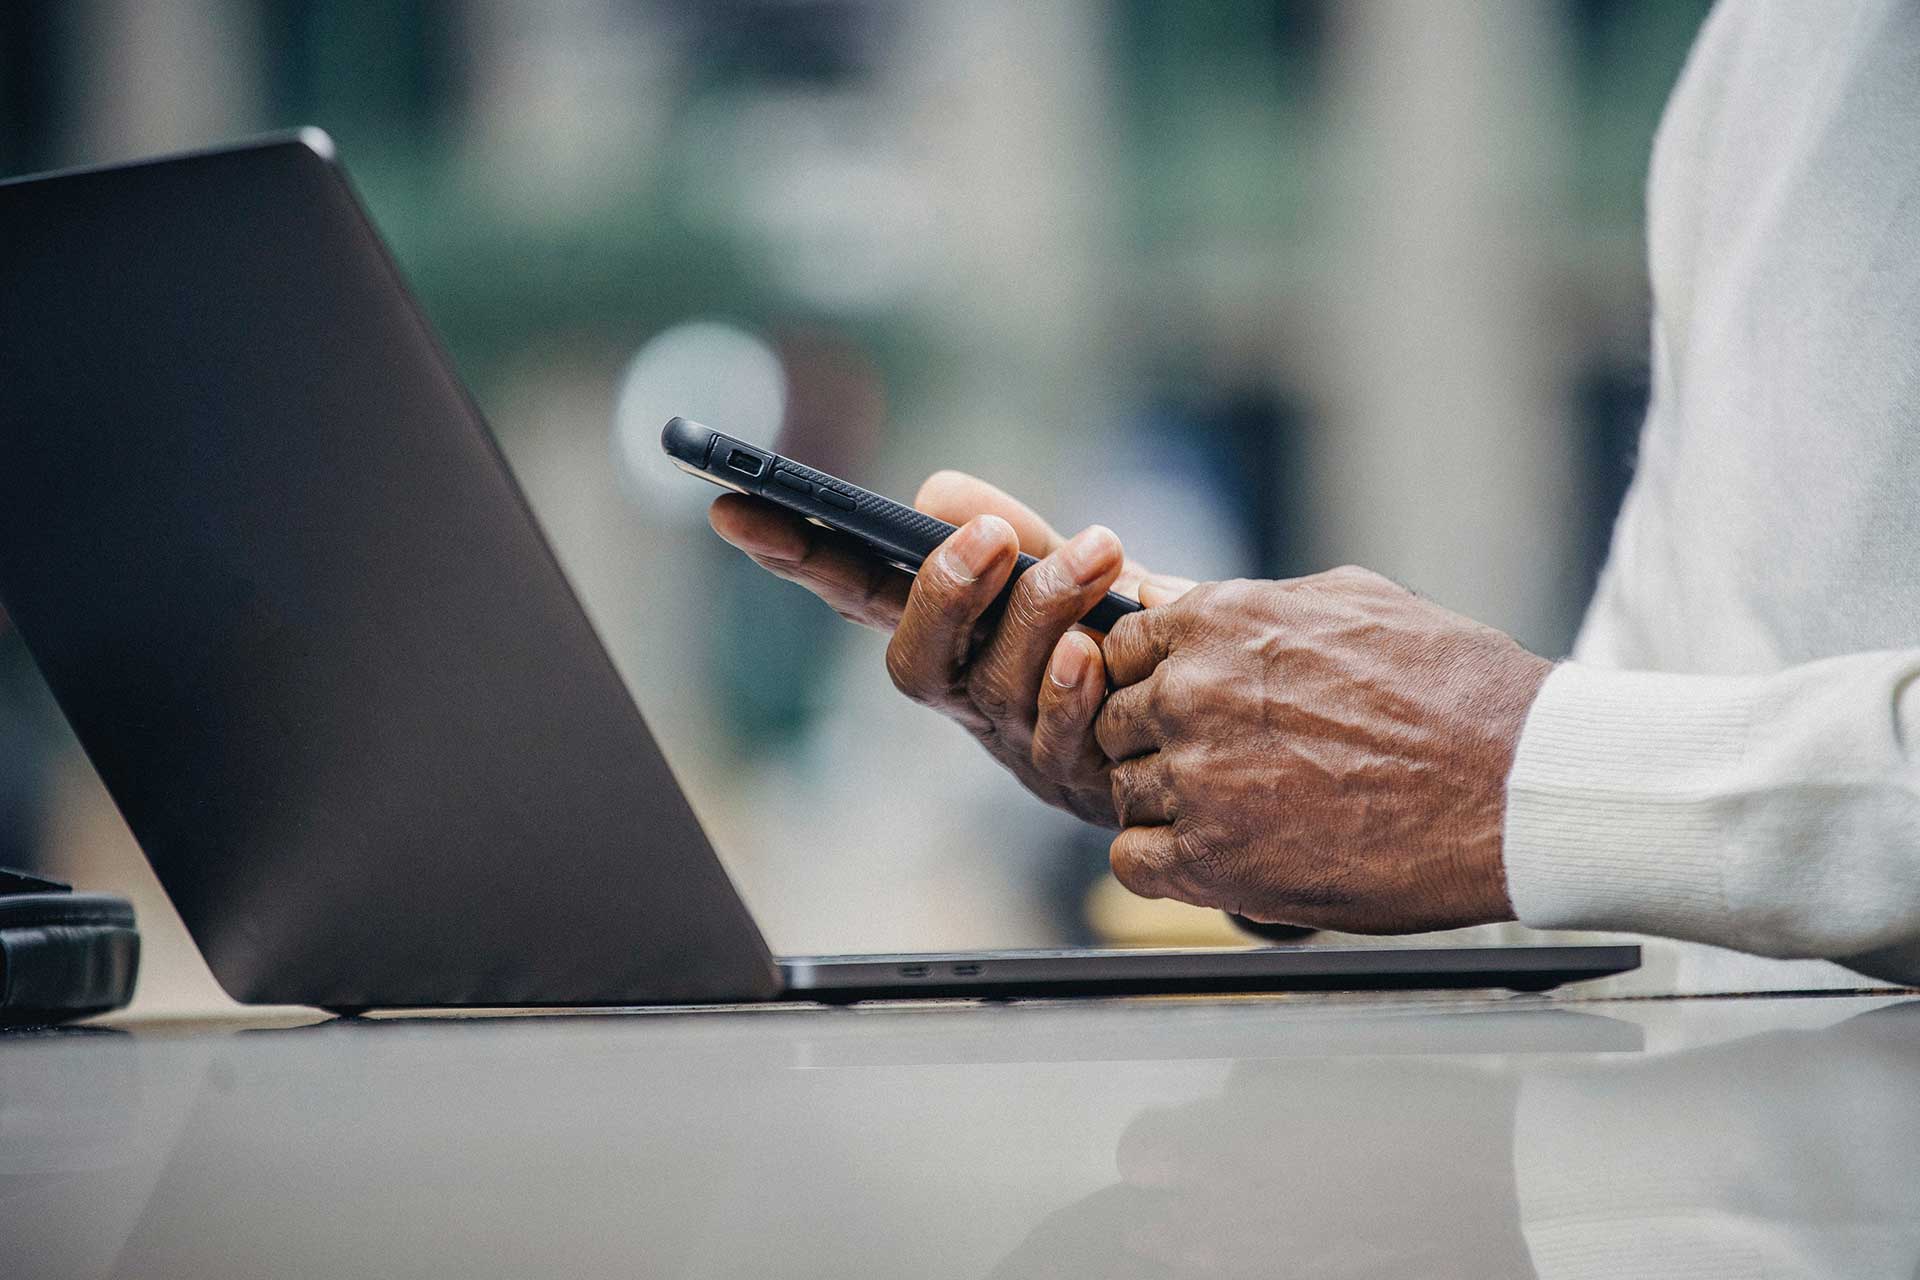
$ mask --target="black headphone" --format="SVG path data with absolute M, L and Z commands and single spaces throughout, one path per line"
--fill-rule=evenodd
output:
M 62 1022 L 123 1007 L 131 1000 L 138 970 L 139 938 L 131 902 L 111 894 L 73 892 L 69 885 L 0 868 L 0 1026 L 42 1025 Z

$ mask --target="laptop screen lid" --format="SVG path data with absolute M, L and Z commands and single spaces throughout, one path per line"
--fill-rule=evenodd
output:
M 224 989 L 242 1001 L 345 1007 L 679 1002 L 769 998 L 780 986 L 772 958 L 567 582 L 481 419 L 316 130 L 218 151 L 0 184 L 0 595 L 75 731 Z

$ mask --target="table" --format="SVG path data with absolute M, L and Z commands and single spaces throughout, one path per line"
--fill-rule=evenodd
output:
M 0 1037 L 0 1268 L 9 1276 L 221 1277 L 1473 1275 L 1913 1275 L 1920 1256 L 1920 999 L 1897 995 L 1590 1001 L 1458 994 L 739 1009 L 525 1017 L 159 1022 Z

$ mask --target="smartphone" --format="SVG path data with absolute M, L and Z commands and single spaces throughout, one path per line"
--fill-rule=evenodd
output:
M 909 573 L 916 573 L 926 558 L 957 527 L 855 485 L 681 417 L 673 417 L 662 431 L 662 447 L 678 468 L 718 485 L 768 500 L 819 525 L 844 533 L 864 546 L 876 557 Z M 1104 633 L 1125 614 L 1141 609 L 1139 602 L 1110 591 L 1081 621 L 1087 627 Z M 1034 556 L 1020 553 L 1007 586 L 1036 563 Z

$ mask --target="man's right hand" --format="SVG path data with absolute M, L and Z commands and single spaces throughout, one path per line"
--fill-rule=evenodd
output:
M 731 493 L 716 499 L 709 516 L 715 531 L 769 571 L 805 587 L 849 620 L 892 633 L 887 653 L 887 671 L 901 692 L 960 723 L 1003 765 L 1040 798 L 1103 827 L 1118 826 L 1107 760 L 1092 736 L 1092 726 L 1108 688 L 1098 643 L 1076 624 L 1110 588 L 1136 595 L 1147 571 L 1126 559 L 1116 535 L 1099 525 L 1065 539 L 1028 507 L 983 480 L 945 470 L 927 479 L 914 502 L 919 510 L 959 526 L 911 579 L 867 554 L 846 536 L 820 528 L 764 500 Z M 1003 611 L 988 616 L 1022 550 L 1040 560 L 1015 583 Z M 1162 594 L 1177 594 L 1184 581 L 1166 579 Z

